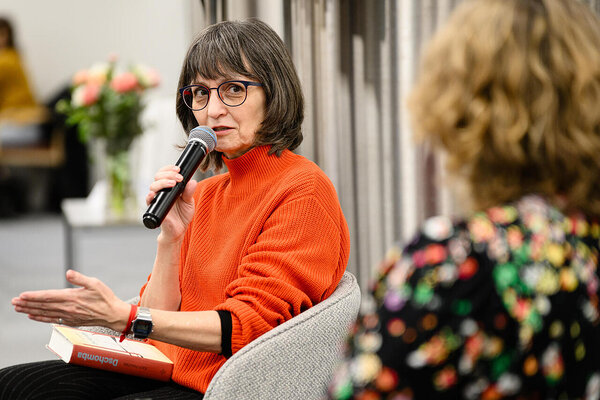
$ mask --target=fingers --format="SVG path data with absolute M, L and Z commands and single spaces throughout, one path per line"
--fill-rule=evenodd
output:
M 56 295 L 43 293 L 36 295 L 41 299 L 52 299 L 52 301 L 31 299 L 25 299 L 21 296 L 25 296 L 30 295 L 29 297 L 35 298 L 36 294 L 32 292 L 28 293 L 23 293 L 20 297 L 12 299 L 12 303 L 16 312 L 27 314 L 30 319 L 41 322 L 49 322 L 47 323 L 57 322 L 58 318 L 64 318 L 69 314 L 65 311 L 67 306 L 66 301 L 60 300 Z
M 16 312 L 27 314 L 28 318 L 36 321 L 50 323 L 59 323 L 59 317 L 66 325 L 83 325 L 102 321 L 100 312 L 96 311 L 93 307 L 93 299 L 83 298 L 85 292 L 89 292 L 89 290 L 82 288 L 74 289 L 48 290 L 22 293 L 19 297 L 13 298 L 11 302 Z M 88 278 L 93 281 L 96 278 Z
M 13 299 L 13 305 L 15 300 L 20 300 L 24 302 L 30 302 L 49 303 L 60 302 L 64 301 L 67 297 L 67 291 L 71 289 L 60 289 L 56 290 L 46 290 L 40 291 L 24 292 L 19 295 L 19 297 Z
M 13 306 L 17 301 L 35 303 L 59 303 L 73 300 L 74 292 L 78 290 L 77 288 L 70 288 L 68 289 L 56 289 L 32 291 L 23 292 L 17 297 L 12 300 Z M 93 289 L 97 287 L 98 279 L 87 276 L 79 272 L 72 270 L 67 270 L 66 277 L 67 281 L 76 286 L 82 287 L 86 289 Z
M 74 326 L 79 325 L 85 325 L 88 321 L 93 320 L 92 316 L 81 313 L 74 313 L 69 311 L 70 309 L 67 304 L 61 304 L 61 307 L 56 307 L 48 308 L 47 303 L 43 307 L 19 306 L 15 306 L 15 311 L 27 315 L 28 318 L 35 321 L 47 323 L 57 323 Z
M 96 280 L 96 279 L 87 276 L 79 272 L 70 269 L 66 273 L 66 278 L 68 282 L 76 286 L 84 287 L 86 288 L 90 288 Z
M 63 323 L 69 325 L 101 325 L 114 319 L 113 305 L 122 303 L 105 284 L 96 278 L 87 276 L 74 270 L 69 270 L 66 274 L 67 281 L 78 287 L 66 289 L 33 291 L 21 293 L 18 297 L 13 298 L 11 302 L 16 312 L 26 314 L 32 320 L 49 323 L 59 323 L 59 317 Z
M 192 203 L 193 201 L 193 195 L 195 191 L 197 185 L 197 181 L 191 179 L 187 184 L 182 194 L 182 199 L 187 203 Z
M 150 185 L 150 190 L 146 198 L 146 202 L 148 206 L 160 190 L 173 187 L 179 182 L 183 181 L 183 176 L 179 174 L 180 168 L 176 166 L 170 165 L 161 168 L 156 174 L 154 178 L 155 179 Z
M 20 313 L 25 314 L 31 319 L 42 322 L 55 322 L 59 318 L 65 315 L 60 309 L 51 309 L 51 310 L 43 308 L 18 305 L 14 307 L 15 311 Z M 28 304 L 33 304 L 32 302 Z
M 24 292 L 11 300 L 12 306 L 19 307 L 23 310 L 16 310 L 20 312 L 25 312 L 32 309 L 49 310 L 60 308 L 60 305 L 67 303 L 73 300 L 74 292 L 82 289 L 59 289 L 55 290 L 45 290 Z
M 175 165 L 167 165 L 162 167 L 157 171 L 157 172 L 155 176 L 156 177 L 166 173 L 174 172 L 178 172 L 180 171 L 180 167 Z

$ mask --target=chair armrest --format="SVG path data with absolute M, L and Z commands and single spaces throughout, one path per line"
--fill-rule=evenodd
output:
M 209 385 L 204 397 L 205 400 L 223 400 L 236 399 L 269 400 L 273 399 L 300 400 L 318 399 L 324 396 L 334 371 L 342 356 L 341 349 L 347 337 L 350 325 L 356 318 L 360 304 L 360 290 L 355 277 L 347 271 L 332 295 L 327 299 L 264 334 L 245 346 L 235 354 L 219 369 Z

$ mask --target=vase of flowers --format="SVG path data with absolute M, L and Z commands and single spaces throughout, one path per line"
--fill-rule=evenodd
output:
M 140 117 L 144 108 L 143 95 L 146 90 L 158 86 L 160 77 L 153 69 L 137 64 L 124 70 L 118 69 L 115 57 L 108 62 L 94 65 L 88 69 L 77 72 L 73 77 L 70 100 L 61 100 L 57 105 L 57 110 L 67 116 L 66 124 L 77 126 L 80 140 L 85 143 L 95 140 L 100 142 L 106 156 L 106 179 L 108 184 L 107 199 L 108 218 L 119 219 L 125 218 L 137 208 L 133 187 L 129 151 L 134 139 L 143 132 Z

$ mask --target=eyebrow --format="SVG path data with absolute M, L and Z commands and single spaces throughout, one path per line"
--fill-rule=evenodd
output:
M 249 78 L 242 75 L 233 76 L 229 75 L 225 76 L 220 76 L 218 77 L 223 79 L 221 82 L 231 81 L 236 80 L 249 80 Z M 203 81 L 199 80 L 195 78 L 195 79 L 192 80 L 191 85 L 200 85 L 207 86 L 208 88 L 209 85 Z M 215 79 L 218 80 L 220 79 Z

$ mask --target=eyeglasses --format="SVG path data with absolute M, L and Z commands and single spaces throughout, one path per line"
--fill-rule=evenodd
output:
M 226 106 L 234 107 L 242 105 L 245 101 L 247 97 L 247 90 L 248 86 L 262 86 L 262 84 L 257 82 L 244 81 L 240 80 L 234 80 L 221 83 L 218 87 L 209 88 L 203 85 L 191 85 L 178 89 L 187 107 L 194 111 L 198 111 L 204 109 L 207 105 L 209 101 L 211 90 L 216 89 L 219 98 Z

